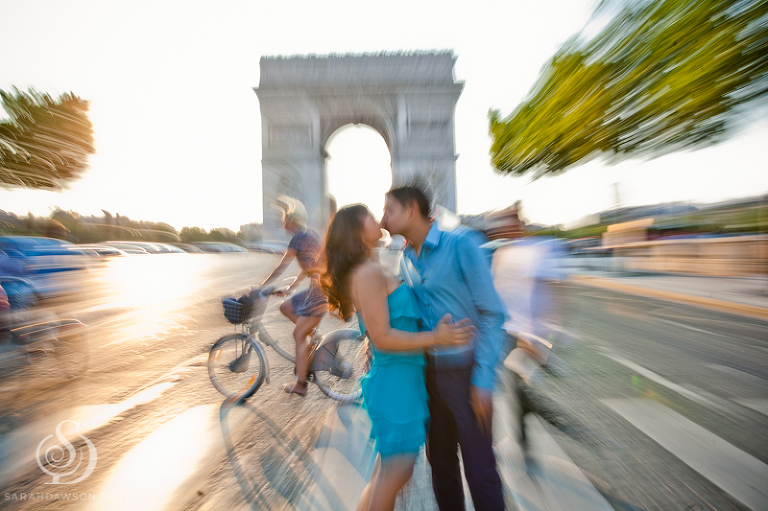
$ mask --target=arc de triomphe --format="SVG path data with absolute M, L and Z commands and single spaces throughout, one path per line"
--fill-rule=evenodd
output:
M 262 118 L 262 154 L 264 226 L 266 232 L 276 233 L 280 227 L 279 213 L 272 207 L 275 197 L 282 193 L 304 202 L 310 218 L 310 227 L 322 233 L 327 223 L 329 205 L 326 178 L 327 142 L 334 132 L 349 124 L 365 124 L 380 133 L 390 151 L 393 183 L 402 183 L 417 176 L 430 184 L 436 202 L 455 212 L 456 202 L 455 177 L 454 110 L 464 84 L 454 80 L 455 55 L 448 53 L 400 53 L 396 54 L 287 57 L 262 57 L 260 61 L 260 85 L 254 89 L 259 99 Z

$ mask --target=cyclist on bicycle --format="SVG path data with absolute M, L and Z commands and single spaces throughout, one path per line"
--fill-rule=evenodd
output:
M 296 325 L 293 334 L 296 350 L 296 381 L 283 387 L 286 392 L 304 397 L 307 390 L 307 375 L 309 360 L 308 339 L 319 324 L 328 307 L 320 282 L 322 244 L 318 235 L 307 228 L 307 211 L 300 202 L 288 197 L 279 197 L 279 201 L 283 209 L 283 228 L 293 236 L 281 261 L 260 287 L 267 286 L 280 276 L 295 258 L 299 264 L 301 271 L 291 286 L 281 295 L 290 294 L 306 277 L 310 277 L 310 284 L 308 289 L 297 294 L 280 304 L 280 311 Z

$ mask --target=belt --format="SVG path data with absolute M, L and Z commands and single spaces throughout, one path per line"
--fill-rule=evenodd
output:
M 463 368 L 469 367 L 474 365 L 474 348 L 470 345 L 466 346 L 441 348 L 431 348 L 426 350 L 426 356 L 428 368 L 435 370 L 445 370 Z

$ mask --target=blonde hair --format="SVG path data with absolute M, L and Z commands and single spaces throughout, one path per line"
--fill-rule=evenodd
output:
M 282 211 L 284 221 L 288 220 L 304 228 L 307 226 L 308 216 L 304 205 L 299 201 L 291 197 L 281 195 L 277 197 L 277 203 Z

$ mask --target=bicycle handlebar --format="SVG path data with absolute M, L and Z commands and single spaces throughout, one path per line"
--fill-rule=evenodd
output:
M 289 288 L 286 286 L 281 287 L 273 286 L 269 286 L 267 287 L 258 289 L 254 289 L 253 292 L 256 292 L 262 298 L 272 295 L 286 292 Z

